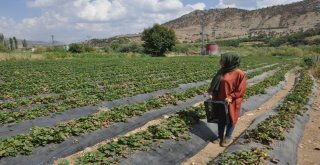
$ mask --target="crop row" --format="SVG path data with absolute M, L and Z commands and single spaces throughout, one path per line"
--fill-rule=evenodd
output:
M 198 123 L 200 119 L 204 118 L 205 114 L 202 106 L 200 107 L 195 107 L 184 110 L 178 113 L 163 121 L 159 124 L 149 126 L 146 131 L 140 131 L 132 135 L 126 136 L 121 137 L 116 140 L 113 140 L 103 145 L 99 146 L 97 151 L 93 152 L 88 152 L 81 156 L 77 159 L 76 164 L 114 164 L 118 163 L 120 159 L 125 158 L 134 153 L 138 151 L 147 151 L 151 149 L 151 147 L 159 146 L 164 140 L 172 139 L 177 141 L 190 139 L 190 135 L 189 132 L 192 125 Z
M 164 95 L 157 98 L 150 99 L 143 103 L 138 103 L 130 105 L 124 106 L 115 107 L 108 111 L 102 111 L 98 113 L 82 117 L 78 119 L 70 121 L 65 123 L 61 123 L 53 127 L 45 128 L 35 127 L 31 129 L 30 133 L 18 135 L 7 138 L 0 141 L 0 157 L 14 156 L 19 153 L 22 154 L 31 154 L 33 147 L 44 146 L 50 143 L 59 143 L 72 136 L 76 136 L 94 131 L 103 128 L 107 127 L 115 122 L 124 122 L 128 119 L 143 114 L 144 112 L 170 104 L 174 105 L 189 98 L 202 94 L 202 92 L 208 88 L 207 84 L 196 88 L 189 89 L 183 92 L 178 92 L 171 94 Z M 272 79 L 276 79 L 280 81 L 279 77 L 281 76 L 284 77 L 285 72 L 279 72 L 274 75 L 257 84 L 266 84 L 265 87 L 271 84 Z M 246 97 L 252 96 L 256 92 L 252 92 Z
M 297 115 L 302 115 L 307 109 L 303 108 L 308 102 L 312 89 L 313 85 L 313 81 L 306 71 L 302 71 L 300 75 L 301 76 L 299 81 L 292 92 L 284 99 L 283 103 L 276 108 L 278 113 L 275 115 L 270 116 L 262 122 L 258 124 L 256 128 L 246 131 L 245 138 L 255 142 L 268 145 L 272 144 L 276 140 L 285 140 L 285 133 L 290 131 L 290 130 L 294 125 L 294 121 Z M 218 159 L 219 164 L 246 164 L 250 162 L 250 164 L 259 164 L 270 158 L 268 154 L 271 147 L 263 148 L 262 149 L 252 148 L 253 152 L 250 152 L 246 150 L 242 150 L 232 153 L 225 153 L 221 155 Z
M 29 99 L 25 99 L 0 103 L 0 109 L 13 110 L 18 108 L 26 110 L 29 109 L 46 104 L 53 104 L 59 102 L 63 104 L 64 101 L 68 103 L 68 100 L 72 99 L 74 103 L 77 100 L 83 100 L 84 97 L 89 98 L 93 97 L 95 99 L 99 99 L 99 101 L 108 101 L 117 97 L 106 97 L 111 95 L 110 92 L 111 90 L 115 91 L 120 90 L 124 90 L 122 85 L 118 86 L 114 86 L 107 88 L 103 90 L 99 89 L 89 91 L 82 89 L 81 91 L 56 95 L 44 97 L 33 97 Z M 196 81 L 204 79 L 209 76 L 206 74 L 200 74 L 196 72 L 189 78 L 185 78 L 179 79 L 175 76 L 171 76 L 170 79 L 166 79 L 166 81 L 158 81 L 158 83 L 154 83 L 150 85 L 144 81 L 141 81 L 139 85 L 135 84 L 136 89 L 132 87 L 126 91 L 128 93 L 125 95 L 129 96 L 139 93 L 145 93 L 149 91 L 153 91 L 158 88 L 168 88 L 172 87 L 171 84 L 173 85 L 180 84 L 185 82 Z M 250 76 L 255 76 L 260 74 L 271 69 L 269 68 L 265 68 L 256 72 L 250 73 Z M 143 91 L 139 91 L 139 86 L 143 87 Z M 119 92 L 114 92 L 120 95 L 124 95 Z M 93 100 L 91 104 L 95 103 Z M 85 103 L 80 105 L 87 104 Z
M 208 165 L 214 164 L 225 165 L 258 165 L 265 164 L 269 159 L 268 151 L 266 148 L 262 148 L 254 147 L 249 150 L 245 150 L 237 151 L 231 154 L 229 154 L 226 152 L 223 153 L 219 155 L 219 159 L 218 163 L 216 163 L 213 161 L 209 162 Z
M 4 64 L 7 69 L 0 70 L 1 79 L 0 84 L 2 87 L 0 90 L 0 99 L 6 100 L 4 99 L 16 98 L 46 94 L 55 93 L 57 94 L 75 90 L 83 89 L 88 90 L 95 89 L 100 86 L 110 86 L 128 83 L 136 84 L 142 80 L 148 80 L 154 83 L 160 77 L 169 77 L 174 76 L 189 77 L 189 73 L 194 73 L 200 70 L 205 75 L 210 75 L 211 70 L 217 67 L 217 58 L 194 58 L 181 58 L 159 59 L 144 58 L 132 59 L 89 59 L 70 61 L 54 61 L 50 62 L 46 61 L 28 61 L 30 67 L 21 67 L 18 65 L 25 65 L 21 62 L 9 62 Z M 244 58 L 243 70 L 250 66 L 254 65 L 255 61 L 250 58 Z M 276 61 L 274 58 L 262 58 L 257 61 L 270 62 Z
M 67 110 L 73 108 L 84 106 L 90 104 L 95 104 L 104 101 L 96 97 L 96 95 L 92 95 L 88 96 L 83 95 L 82 97 L 71 97 L 65 98 L 64 102 L 56 103 L 49 103 L 44 106 L 35 108 L 30 110 L 17 111 L 5 112 L 0 113 L 0 123 L 3 124 L 22 121 L 25 120 L 31 120 L 42 116 L 46 116 L 53 113 L 62 112 Z M 254 90 L 251 91 L 258 91 L 251 94 L 256 94 L 261 93 L 261 89 L 263 92 L 263 89 L 269 85 L 274 85 L 278 82 L 282 80 L 281 78 L 286 69 L 283 69 L 281 73 L 282 74 L 277 74 L 275 75 L 279 75 L 276 79 L 271 77 L 272 78 L 266 78 L 267 83 L 262 83 L 263 85 L 257 86 L 261 83 L 254 85 Z M 258 73 L 255 72 L 248 74 L 248 78 L 252 78 L 253 77 Z M 207 85 L 205 85 L 198 88 L 191 88 L 191 90 L 196 89 L 203 89 L 207 87 Z M 269 81 L 273 81 L 273 84 L 269 84 Z M 261 73 L 261 70 L 256 72 Z
M 148 127 L 147 131 L 141 131 L 129 136 L 121 137 L 116 141 L 111 141 L 98 147 L 97 151 L 89 152 L 82 155 L 76 159 L 76 164 L 117 164 L 120 160 L 129 156 L 133 154 L 137 151 L 148 151 L 152 147 L 159 146 L 162 140 L 170 139 L 175 140 L 187 140 L 190 138 L 189 133 L 191 126 L 196 123 L 200 119 L 205 118 L 205 112 L 202 105 L 201 107 L 194 107 L 190 109 L 177 113 L 179 118 L 178 119 L 176 115 L 172 117 L 158 125 L 153 125 Z M 277 75 L 272 78 L 266 80 L 263 84 L 270 85 L 270 79 L 280 80 L 284 80 L 284 74 L 288 70 L 284 68 L 283 73 L 278 73 L 279 75 L 282 74 L 283 79 L 279 79 L 280 76 Z M 263 151 L 258 150 L 253 152 L 261 155 L 265 155 Z M 254 72 L 251 76 L 255 76 Z
M 49 96 L 45 97 L 39 97 L 41 96 L 31 98 L 14 101 L 8 101 L 0 104 L 0 109 L 13 110 L 17 108 L 22 106 L 26 107 L 34 105 L 55 103 L 61 101 L 65 100 L 69 98 L 76 99 L 83 99 L 83 97 L 93 97 L 98 99 L 101 101 L 108 101 L 116 99 L 127 96 L 131 96 L 136 94 L 145 93 L 161 89 L 165 89 L 172 88 L 176 86 L 181 83 L 198 81 L 203 79 L 209 75 L 206 74 L 193 73 L 188 75 L 189 77 L 174 76 L 168 77 L 164 79 L 159 79 L 159 81 L 153 82 L 146 79 L 142 79 L 138 82 L 133 84 L 129 82 L 125 85 L 120 84 L 111 86 L 92 89 L 88 90 L 89 89 L 81 89 L 77 91 L 67 92 L 62 94 Z
M 245 94 L 244 98 L 247 98 L 254 95 L 264 94 L 265 92 L 265 88 L 277 85 L 280 81 L 284 81 L 285 80 L 285 76 L 284 75 L 293 67 L 290 65 L 283 67 L 277 72 L 273 75 L 264 79 L 262 82 L 263 83 L 259 83 L 255 84 L 246 90 L 246 94 Z
M 272 115 L 262 122 L 257 125 L 256 129 L 248 130 L 247 134 L 249 138 L 256 140 L 261 143 L 266 144 L 270 144 L 274 140 L 284 140 L 285 136 L 285 132 L 290 130 L 293 126 L 296 115 L 302 115 L 307 109 L 303 108 L 304 104 L 305 106 L 309 100 L 309 96 L 312 90 L 313 85 L 313 81 L 309 75 L 305 72 L 301 72 L 301 79 L 299 80 L 299 84 L 295 87 L 294 91 L 287 96 L 282 104 L 277 108 L 278 112 L 276 115 Z

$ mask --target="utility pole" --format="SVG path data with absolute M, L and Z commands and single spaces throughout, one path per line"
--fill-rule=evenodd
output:
M 52 48 L 54 45 L 54 35 L 51 35 L 52 43 Z
M 201 34 L 200 32 L 201 38 L 201 49 L 200 53 L 201 55 L 205 55 L 205 53 L 204 49 L 205 51 L 204 46 L 204 34 L 205 36 L 204 30 L 205 26 L 204 28 L 205 24 L 205 22 L 204 13 L 203 16 L 201 18 L 201 23 L 200 21 L 201 27 Z

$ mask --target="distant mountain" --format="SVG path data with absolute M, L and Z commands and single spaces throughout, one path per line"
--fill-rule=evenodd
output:
M 300 2 L 284 5 L 275 6 L 251 11 L 247 10 L 233 8 L 219 9 L 212 9 L 203 11 L 197 10 L 176 19 L 163 24 L 175 30 L 177 37 L 181 42 L 186 41 L 194 41 L 200 39 L 201 24 L 203 24 L 205 34 L 207 39 L 211 39 L 212 40 L 221 38 L 244 37 L 251 35 L 258 35 L 263 33 L 268 34 L 281 34 L 314 28 L 320 28 L 320 0 L 305 0 Z
M 120 35 L 112 37 L 105 39 L 92 39 L 88 41 L 85 41 L 85 43 L 88 43 L 95 46 L 99 47 L 103 47 L 107 44 L 109 44 L 115 42 L 120 43 L 137 42 L 141 42 L 141 38 L 140 34 L 127 34 L 123 35 Z
M 197 10 L 166 23 L 164 25 L 175 30 L 177 37 L 180 42 L 192 42 L 200 39 L 201 28 L 201 24 L 203 24 L 205 36 L 205 39 L 211 40 L 243 37 L 247 37 L 251 35 L 268 34 L 278 35 L 316 28 L 320 28 L 320 0 L 306 0 L 295 3 L 264 8 L 250 11 L 248 10 L 232 8 L 220 9 L 213 9 L 201 11 Z M 106 39 L 93 39 L 88 42 L 96 46 L 102 46 L 106 44 L 118 41 L 123 42 L 141 42 L 140 34 L 131 34 L 127 35 L 122 35 L 113 37 Z

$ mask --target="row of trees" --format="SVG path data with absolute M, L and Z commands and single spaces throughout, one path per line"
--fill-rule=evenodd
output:
M 12 51 L 18 49 L 19 47 L 18 41 L 16 37 L 12 37 L 11 39 L 11 37 L 7 39 L 1 32 L 0 34 L 0 51 Z M 23 48 L 27 48 L 28 44 L 27 46 L 27 41 L 25 40 L 22 41 L 22 46 Z

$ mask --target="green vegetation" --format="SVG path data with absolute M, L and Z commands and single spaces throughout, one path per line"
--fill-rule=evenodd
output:
M 269 117 L 265 120 L 259 123 L 257 127 L 246 132 L 246 138 L 250 139 L 249 141 L 253 140 L 260 143 L 270 145 L 276 140 L 285 140 L 285 133 L 291 131 L 289 130 L 293 127 L 294 121 L 297 115 L 301 115 L 307 110 L 302 106 L 305 106 L 309 100 L 309 96 L 310 96 L 313 85 L 313 81 L 310 76 L 306 71 L 300 71 L 301 76 L 299 81 L 292 92 L 286 97 L 284 101 L 277 109 L 278 113 Z M 231 153 L 227 153 L 221 154 L 218 158 L 219 164 L 226 165 L 233 164 L 231 165 L 252 164 L 260 164 L 269 159 L 268 153 L 271 148 L 267 148 L 260 149 L 256 148 L 251 148 L 251 151 L 243 150 Z
M 194 108 L 189 108 L 170 117 L 169 119 L 165 120 L 159 124 L 150 126 L 148 128 L 146 131 L 140 131 L 132 135 L 120 137 L 117 141 L 111 141 L 106 144 L 99 146 L 98 150 L 94 152 L 90 152 L 86 153 L 78 158 L 76 164 L 117 164 L 121 158 L 126 157 L 138 151 L 145 151 L 149 150 L 153 146 L 158 146 L 165 140 L 170 139 L 179 141 L 182 140 L 186 140 L 190 139 L 189 132 L 192 125 L 199 122 L 199 119 L 206 117 L 203 110 L 203 107 L 192 107 Z
M 1 32 L 0 34 L 0 52 L 9 52 L 15 50 L 19 49 L 18 48 L 18 40 L 14 36 L 11 38 L 6 39 L 4 35 Z M 25 47 L 24 46 L 28 46 L 24 44 L 23 45 L 23 48 L 27 48 Z
M 287 67 L 283 67 L 273 75 L 263 80 L 262 82 L 258 83 L 247 89 L 246 94 L 244 98 L 247 98 L 254 95 L 264 94 L 265 92 L 265 88 L 277 85 L 279 82 L 285 80 L 285 76 L 284 75 L 293 67 L 291 66 L 285 66 Z
M 162 25 L 156 24 L 151 28 L 143 30 L 142 37 L 141 37 L 144 42 L 143 46 L 146 53 L 149 54 L 156 56 L 164 56 L 164 55 L 167 51 L 171 51 L 174 46 L 176 42 L 176 38 L 175 33 L 173 29 L 170 29 Z
M 115 107 L 108 111 L 103 111 L 90 115 L 81 117 L 81 118 L 64 123 L 61 123 L 55 126 L 47 128 L 36 127 L 32 128 L 30 133 L 13 136 L 0 141 L 0 157 L 14 156 L 19 153 L 22 154 L 31 154 L 33 147 L 44 146 L 51 143 L 59 143 L 72 136 L 78 136 L 84 134 L 103 128 L 107 127 L 113 123 L 118 122 L 124 122 L 128 119 L 133 117 L 142 115 L 145 112 L 171 104 L 176 105 L 179 101 L 184 101 L 195 96 L 200 95 L 208 88 L 208 84 L 203 86 L 192 88 L 182 92 L 168 94 L 147 100 L 142 103 L 131 104 L 131 105 Z M 285 71 L 279 72 L 267 79 L 257 84 L 266 84 L 258 86 L 267 88 L 273 84 L 269 82 L 281 81 L 280 76 L 284 77 Z M 10 119 L 17 120 L 25 116 L 19 116 L 18 113 L 11 113 L 2 117 L 1 121 L 7 121 Z M 28 111 L 29 116 L 38 117 L 44 114 L 40 111 L 33 111 Z M 169 137 L 172 134 L 158 132 L 154 134 L 163 138 L 163 136 Z M 256 94 L 259 92 L 250 92 L 245 96 L 248 97 Z M 261 90 L 253 87 L 249 87 L 249 91 L 252 88 L 259 90 Z M 204 110 L 198 112 L 204 113 Z M 21 114 L 24 114 L 24 110 Z
M 87 44 L 79 44 L 73 43 L 75 44 L 70 44 L 69 51 L 73 53 L 80 53 L 89 52 L 93 52 L 94 50 L 94 48 Z
M 77 164 L 92 164 L 97 163 L 116 164 L 121 158 L 126 157 L 135 152 L 149 150 L 151 146 L 159 146 L 162 140 L 170 139 L 175 140 L 188 140 L 190 137 L 188 133 L 192 125 L 197 123 L 201 119 L 205 119 L 205 111 L 203 106 L 198 107 L 194 107 L 180 112 L 161 123 L 161 124 L 149 126 L 147 131 L 141 131 L 132 135 L 125 137 L 120 137 L 118 141 L 111 141 L 106 144 L 99 146 L 98 151 L 90 152 L 86 153 L 77 159 Z M 242 161 L 248 163 L 252 162 L 261 161 L 268 158 L 267 154 L 265 150 L 253 149 L 252 152 L 244 152 L 238 153 L 230 159 L 224 161 L 228 164 L 234 162 L 234 160 L 240 158 L 246 160 Z M 271 80 L 269 79 L 279 80 L 280 82 L 279 76 L 280 74 L 284 78 L 285 70 L 283 73 L 279 73 L 275 76 L 260 83 L 263 84 L 272 85 Z M 247 94 L 251 96 L 256 92 L 254 92 Z M 255 75 L 253 73 L 250 77 Z M 172 97 L 165 97 L 168 98 L 174 98 Z M 248 88 L 251 89 L 252 87 Z
M 7 111 L 0 113 L 1 124 L 31 119 L 53 113 L 62 112 L 69 109 L 89 105 L 96 104 L 102 101 L 108 101 L 143 93 L 151 92 L 156 90 L 173 88 L 180 84 L 201 81 L 209 79 L 213 69 L 217 68 L 217 58 L 207 58 L 191 57 L 186 58 L 155 59 L 151 58 L 129 58 L 85 59 L 60 61 L 44 61 L 14 62 L 2 62 L 2 68 L 8 68 L 0 71 L 2 76 L 0 99 L 5 101 L 0 102 L 0 109 Z M 243 70 L 253 65 L 257 60 L 253 58 L 248 58 L 244 64 Z M 278 58 L 259 58 L 258 60 L 271 63 Z M 23 112 L 18 110 L 23 108 Z
M 277 108 L 278 112 L 277 114 L 269 117 L 258 125 L 257 128 L 247 131 L 248 138 L 254 139 L 261 143 L 266 144 L 271 144 L 275 140 L 284 140 L 285 132 L 289 130 L 293 126 L 296 115 L 302 115 L 306 109 L 302 107 L 307 104 L 313 86 L 313 82 L 310 76 L 305 72 L 301 72 L 301 78 L 298 84 L 295 88 L 292 93 L 287 96 L 282 104 Z
M 282 36 L 275 36 L 264 34 L 247 38 L 234 39 L 230 40 L 221 40 L 216 42 L 221 46 L 228 46 L 237 47 L 241 45 L 241 43 L 252 42 L 256 42 L 251 46 L 260 47 L 278 47 L 282 45 L 290 45 L 294 46 L 301 45 L 319 45 L 320 43 L 320 39 L 317 37 L 313 39 L 311 37 L 320 35 L 320 29 L 310 29 L 306 31 L 302 31 L 284 35 Z
M 266 162 L 269 158 L 268 154 L 268 150 L 263 148 L 251 148 L 251 150 L 250 151 L 246 150 L 238 151 L 231 154 L 225 153 L 220 154 L 219 157 L 218 164 L 221 165 L 242 165 L 247 164 L 254 165 L 258 165 L 266 163 Z M 210 164 L 212 163 L 207 163 Z

